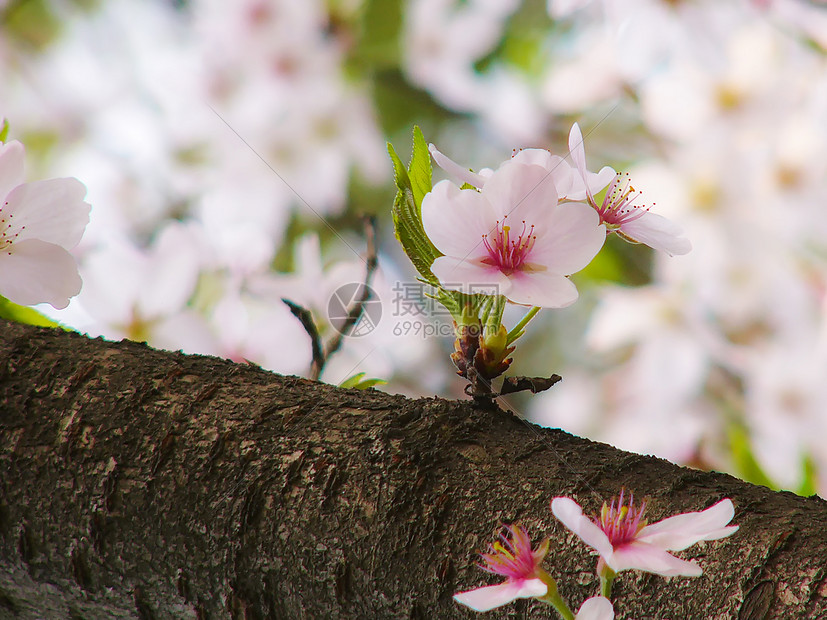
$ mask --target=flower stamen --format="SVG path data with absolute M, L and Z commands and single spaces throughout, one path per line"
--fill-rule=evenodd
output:
M 534 234 L 534 225 L 528 225 L 524 219 L 522 223 L 522 231 L 516 239 L 512 238 L 511 233 L 512 227 L 506 224 L 507 214 L 501 220 L 496 220 L 495 230 L 481 237 L 489 256 L 483 259 L 482 263 L 498 268 L 504 275 L 509 275 L 524 268 L 527 262 L 527 258 L 534 246 L 537 238 Z
M 642 191 L 636 190 L 631 184 L 628 173 L 622 174 L 618 173 L 607 188 L 602 202 L 599 206 L 593 196 L 589 195 L 588 199 L 592 207 L 596 209 L 600 216 L 602 222 L 612 231 L 639 218 L 650 210 L 649 206 L 632 204 L 642 195 Z
M 633 541 L 637 535 L 647 524 L 647 520 L 643 518 L 646 507 L 645 501 L 639 508 L 634 508 L 634 496 L 630 494 L 629 505 L 624 504 L 624 491 L 621 490 L 620 496 L 612 501 L 611 505 L 603 504 L 599 518 L 594 521 L 603 531 L 615 548 Z

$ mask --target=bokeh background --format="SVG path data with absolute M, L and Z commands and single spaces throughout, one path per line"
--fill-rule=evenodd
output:
M 621 447 L 803 493 L 827 492 L 827 6 L 814 0 L 325 0 L 0 0 L 0 113 L 27 148 L 27 179 L 74 175 L 86 184 L 93 209 L 84 241 L 76 248 L 85 287 L 66 311 L 41 310 L 83 332 L 256 363 L 280 373 L 308 374 L 310 339 L 280 299 L 286 297 L 312 310 L 324 338 L 333 336 L 326 309 L 336 287 L 365 278 L 362 213 L 377 216 L 380 267 L 374 283 L 382 303 L 382 318 L 370 334 L 348 338 L 321 378 L 335 384 L 359 372 L 389 381 L 382 389 L 413 395 L 464 396 L 447 358 L 453 339 L 423 298 L 412 304 L 415 275 L 392 235 L 390 208 L 394 193 L 386 140 L 407 159 L 413 125 L 450 157 L 474 169 L 497 166 L 519 147 L 543 147 L 565 156 L 568 130 L 575 120 L 583 127 L 590 169 L 606 165 L 629 172 L 643 202 L 683 225 L 695 248 L 687 255 L 673 258 L 611 238 L 593 265 L 575 277 L 582 299 L 569 309 L 542 312 L 517 350 L 516 373 L 534 375 L 563 374 L 564 380 L 545 395 L 509 401 L 514 410 L 529 419 Z

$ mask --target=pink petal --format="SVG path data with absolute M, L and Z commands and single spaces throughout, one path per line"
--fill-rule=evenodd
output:
M 585 157 L 584 140 L 580 129 L 578 123 L 574 123 L 571 128 L 568 143 L 570 155 L 582 177 L 585 179 L 587 171 Z
M 611 542 L 601 528 L 584 515 L 579 505 L 568 497 L 557 497 L 552 500 L 551 507 L 553 514 L 570 530 L 588 545 L 595 549 L 605 559 L 611 556 L 613 550 Z
M 6 198 L 7 204 L 3 207 L 2 214 L 12 225 L 11 229 L 19 232 L 18 240 L 38 239 L 70 249 L 77 245 L 89 221 L 90 205 L 83 201 L 86 191 L 86 187 L 75 178 L 62 178 L 27 183 L 17 186 Z
M 82 285 L 75 259 L 69 252 L 60 246 L 37 240 L 26 240 L 14 244 L 0 253 L 0 294 L 19 305 L 32 305 L 40 303 L 48 303 L 58 309 L 65 308 L 69 302 L 69 298 L 78 294 Z
M 510 160 L 503 163 L 488 181 L 481 193 L 491 205 L 496 220 L 502 220 L 505 215 L 513 227 L 517 227 L 523 220 L 530 224 L 541 225 L 548 217 L 548 210 L 557 205 L 558 195 L 551 174 L 540 166 L 527 165 Z
M 606 564 L 616 572 L 633 569 L 658 574 L 664 576 L 700 576 L 702 571 L 699 565 L 693 561 L 685 561 L 671 555 L 661 548 L 648 544 L 642 543 L 637 540 L 615 549 L 613 555 L 608 558 L 604 557 Z
M 613 620 L 615 616 L 612 603 L 608 598 L 601 596 L 595 596 L 585 600 L 576 615 L 575 620 Z
M 734 508 L 731 500 L 724 499 L 703 511 L 686 513 L 674 516 L 645 527 L 639 532 L 637 540 L 668 550 L 680 551 L 702 540 L 716 540 L 730 535 L 737 531 L 738 526 L 726 526 L 734 516 Z
M 463 182 L 478 188 L 483 188 L 487 177 L 475 173 L 466 168 L 464 168 L 440 152 L 433 144 L 429 144 L 429 150 L 434 160 L 439 167 L 455 178 Z
M 5 197 L 18 185 L 22 183 L 24 179 L 24 162 L 25 154 L 23 145 L 18 141 L 12 141 L 4 144 L 0 144 L 0 207 L 5 200 Z
M 515 154 L 512 158 L 513 161 L 527 165 L 534 165 L 542 167 L 550 173 L 558 193 L 558 199 L 568 198 L 572 200 L 579 200 L 585 198 L 585 192 L 580 189 L 579 193 L 575 188 L 584 186 L 579 175 L 566 161 L 544 149 L 523 149 Z M 583 194 L 580 198 L 569 197 L 573 192 Z
M 468 256 L 480 256 L 487 255 L 481 238 L 495 228 L 496 219 L 490 206 L 479 192 L 472 190 L 461 190 L 450 181 L 444 180 L 435 185 L 432 190 L 424 198 L 422 204 L 422 219 L 425 232 L 431 241 L 443 254 L 464 258 Z
M 519 598 L 530 598 L 542 596 L 547 593 L 547 586 L 541 579 L 530 579 L 526 580 L 510 580 L 498 585 L 483 587 L 455 594 L 454 599 L 458 602 L 478 612 L 485 612 L 509 603 Z
M 539 271 L 531 272 L 519 271 L 514 273 L 508 278 L 509 282 L 503 293 L 510 301 L 519 304 L 549 308 L 562 308 L 573 304 L 578 298 L 578 292 L 574 284 L 567 278 L 559 274 L 548 271 Z
M 572 274 L 586 267 L 602 247 L 606 236 L 605 230 L 596 211 L 587 205 L 580 203 L 562 203 L 549 211 L 548 230 L 544 233 L 538 232 L 538 239 L 529 257 L 530 262 L 545 265 L 550 271 L 564 275 Z
M 450 290 L 460 290 L 467 293 L 481 292 L 493 290 L 495 294 L 505 295 L 511 287 L 509 279 L 499 269 L 485 265 L 470 257 L 464 260 L 453 256 L 444 256 L 436 259 L 432 265 L 431 270 L 443 286 Z
M 567 196 L 569 200 L 577 201 L 586 199 L 588 185 L 588 193 L 594 195 L 607 186 L 616 175 L 615 171 L 606 165 L 597 173 L 589 172 L 586 166 L 584 140 L 578 124 L 574 123 L 570 132 L 568 145 L 570 154 L 580 175 L 582 182 L 579 187 L 575 184 Z
M 683 229 L 677 224 L 660 215 L 649 212 L 645 212 L 641 217 L 624 224 L 620 228 L 621 233 L 631 241 L 644 244 L 654 249 L 666 252 L 669 256 L 687 254 L 691 249 L 691 242 L 683 234 Z

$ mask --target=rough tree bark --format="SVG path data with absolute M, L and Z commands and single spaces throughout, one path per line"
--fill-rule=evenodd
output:
M 698 559 L 706 572 L 699 579 L 666 579 L 638 573 L 621 573 L 615 585 L 618 618 L 827 618 L 827 506 L 823 500 L 772 492 L 723 475 L 678 467 L 662 460 L 629 454 L 555 430 L 540 429 L 504 413 L 435 398 L 415 400 L 374 391 L 345 390 L 218 359 L 156 351 L 133 342 L 112 343 L 63 332 L 0 322 L 0 618 L 447 618 L 472 616 L 450 599 L 455 591 L 494 581 L 477 568 L 475 552 L 485 549 L 502 522 L 521 521 L 537 539 L 550 534 L 553 546 L 545 564 L 574 608 L 596 591 L 595 558 L 550 516 L 549 498 L 565 493 L 594 510 L 623 486 L 649 498 L 650 519 L 703 508 L 726 496 L 734 499 L 740 531 L 728 539 L 694 546 L 681 555 Z M 489 617 L 553 617 L 551 609 L 529 600 L 492 612 Z

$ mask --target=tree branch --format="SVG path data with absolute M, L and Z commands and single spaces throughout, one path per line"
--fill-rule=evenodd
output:
M 450 598 L 456 591 L 495 581 L 477 569 L 475 552 L 485 550 L 503 522 L 521 521 L 536 541 L 548 534 L 552 547 L 545 566 L 573 608 L 597 591 L 595 560 L 550 514 L 549 501 L 555 494 L 572 496 L 594 512 L 623 486 L 648 500 L 650 520 L 706 507 L 725 496 L 734 499 L 740 531 L 730 538 L 695 546 L 680 555 L 698 559 L 706 574 L 698 579 L 665 579 L 633 572 L 621 572 L 615 584 L 617 618 L 827 618 L 827 505 L 819 498 L 803 498 L 746 484 L 729 476 L 678 467 L 660 459 L 629 454 L 555 430 L 537 428 L 501 411 L 475 408 L 472 403 L 430 399 L 412 400 L 371 390 L 347 390 L 212 358 L 157 351 L 131 342 L 111 343 L 66 332 L 0 322 L 0 618 L 469 618 Z M 490 618 L 553 618 L 552 611 L 531 600 L 489 613 Z

